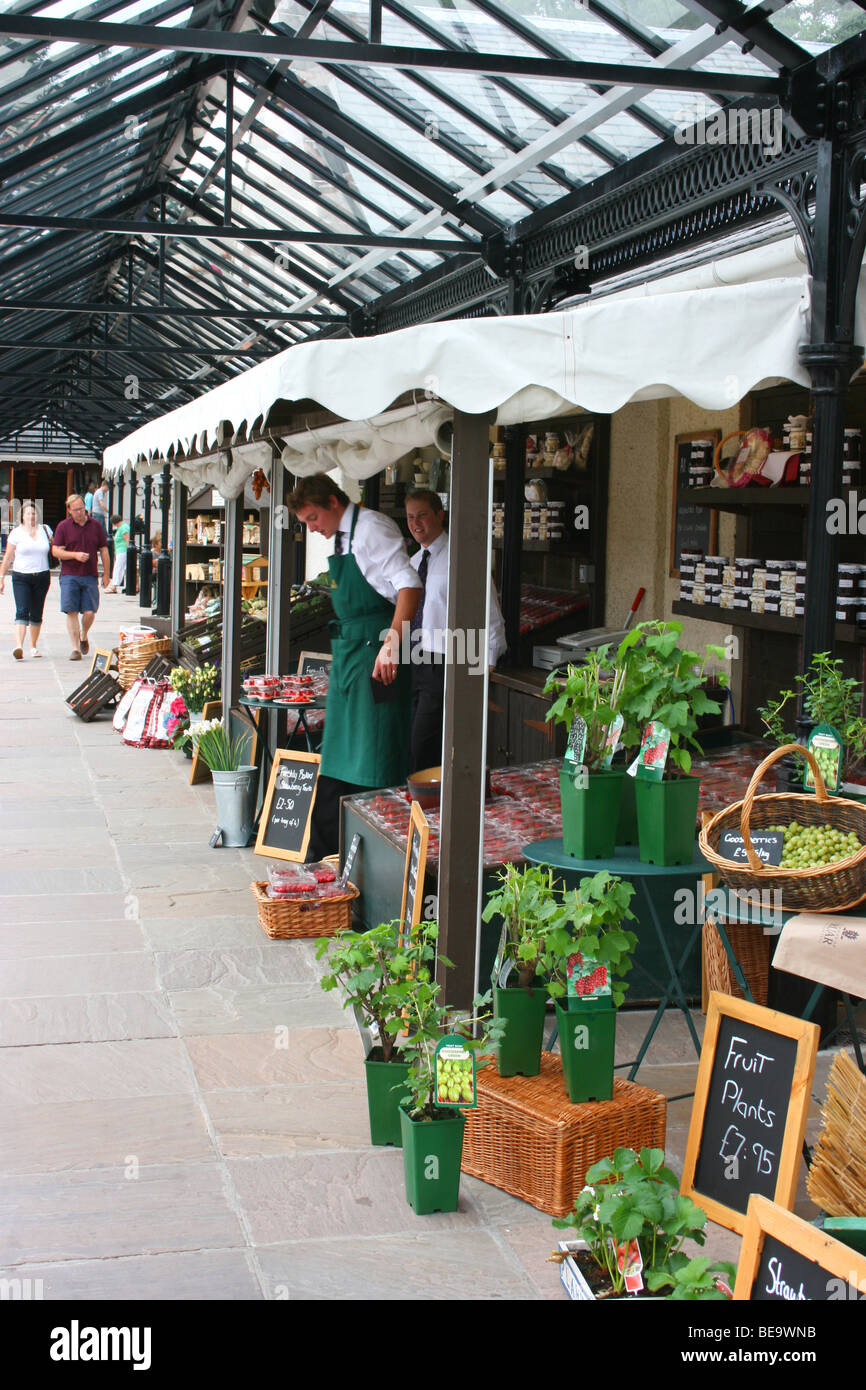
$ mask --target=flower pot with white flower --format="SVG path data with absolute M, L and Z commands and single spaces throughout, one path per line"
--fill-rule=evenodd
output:
M 253 831 L 257 785 L 255 765 L 248 763 L 251 735 L 245 734 L 233 739 L 218 718 L 190 724 L 187 735 L 196 748 L 198 755 L 211 771 L 216 800 L 219 827 L 222 833 L 223 847 L 246 847 Z

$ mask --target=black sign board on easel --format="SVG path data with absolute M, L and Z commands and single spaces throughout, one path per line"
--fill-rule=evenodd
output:
M 310 820 L 315 799 L 321 757 L 316 754 L 279 749 L 275 753 L 261 814 L 255 850 L 257 854 L 299 862 L 305 860 L 310 834 Z
M 820 1029 L 814 1024 L 715 991 L 710 997 L 680 1189 L 704 1209 L 712 1220 L 742 1234 L 750 1196 L 760 1194 L 787 1208 L 793 1206 Z
M 803 1219 L 760 1196 L 753 1196 L 749 1202 L 734 1291 L 735 1301 L 777 1301 L 791 1303 L 806 1301 L 866 1301 L 866 1258 Z

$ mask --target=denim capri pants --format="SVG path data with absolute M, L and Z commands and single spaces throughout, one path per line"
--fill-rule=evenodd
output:
M 19 573 L 13 569 L 11 577 L 16 608 L 15 622 L 20 625 L 37 626 L 42 624 L 45 599 L 50 585 L 50 571 L 46 570 L 33 573 Z

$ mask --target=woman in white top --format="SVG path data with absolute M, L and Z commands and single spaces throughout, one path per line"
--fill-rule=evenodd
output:
M 50 567 L 49 560 L 52 532 L 50 528 L 40 523 L 36 507 L 31 503 L 25 503 L 22 507 L 19 525 L 9 534 L 0 573 L 0 596 L 5 592 L 5 575 L 11 567 L 16 610 L 15 620 L 16 634 L 13 656 L 18 660 L 23 659 L 23 646 L 28 625 L 30 629 L 31 657 L 42 657 L 37 648 L 42 622 L 45 599 L 50 585 Z

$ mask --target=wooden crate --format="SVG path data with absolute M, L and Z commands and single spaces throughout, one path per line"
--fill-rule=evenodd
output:
M 478 1108 L 466 1112 L 462 1171 L 502 1189 L 552 1216 L 565 1216 L 572 1210 L 575 1197 L 585 1184 L 585 1174 L 592 1165 L 618 1148 L 665 1147 L 666 1097 L 646 1087 L 616 1077 L 615 1081 L 612 1101 L 573 1104 L 567 1099 L 559 1056 L 543 1052 L 539 1077 L 500 1077 L 495 1061 L 478 1072 Z

